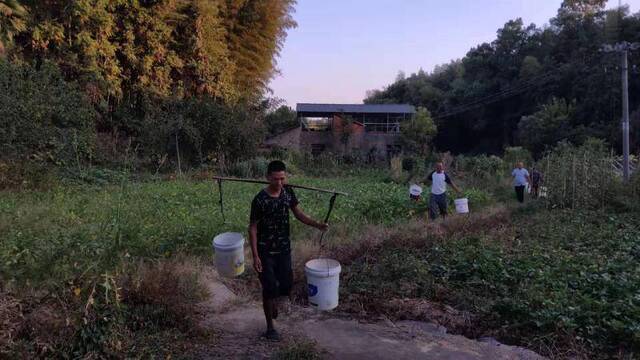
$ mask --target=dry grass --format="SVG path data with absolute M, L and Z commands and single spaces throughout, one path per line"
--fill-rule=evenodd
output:
M 449 332 L 458 333 L 463 333 L 468 336 L 476 336 L 468 334 L 468 330 L 473 327 L 475 319 L 473 315 L 467 312 L 463 312 L 455 309 L 447 305 L 436 303 L 421 299 L 391 299 L 382 304 L 382 312 L 386 315 L 393 319 L 402 320 L 418 320 L 436 323 L 445 327 Z
M 138 320 L 146 322 L 150 320 L 156 322 L 156 325 L 175 327 L 188 331 L 196 323 L 197 311 L 197 305 L 208 296 L 207 291 L 200 282 L 203 271 L 202 264 L 195 259 L 178 258 L 169 260 L 164 260 L 138 264 L 135 271 L 128 272 L 122 279 L 122 301 L 131 307 L 137 307 L 144 316 Z
M 0 292 L 0 356 L 17 357 L 27 358 L 33 355 L 43 356 L 53 353 L 69 342 L 73 335 L 73 327 L 70 318 L 70 309 L 73 305 L 51 296 L 41 297 L 32 291 L 23 293 L 18 296 L 5 292 Z
M 198 310 L 197 304 L 208 294 L 200 282 L 201 264 L 193 259 L 178 258 L 173 260 L 164 260 L 131 264 L 123 269 L 122 275 L 117 278 L 112 296 L 107 298 L 119 300 L 106 302 L 105 292 L 99 292 L 101 281 L 97 279 L 87 286 L 96 290 L 90 294 L 76 295 L 67 289 L 59 293 L 39 294 L 33 289 L 21 289 L 19 295 L 0 290 L 0 358 L 64 357 L 79 351 L 82 356 L 100 356 L 107 353 L 117 357 L 124 356 L 133 347 L 141 351 L 146 348 L 149 355 L 154 352 L 153 345 L 145 343 L 148 339 L 163 342 L 162 337 L 169 336 L 174 339 L 166 344 L 179 345 L 175 334 L 190 334 L 185 339 L 199 336 L 197 324 Z M 85 349 L 76 347 L 87 331 L 95 331 L 102 336 L 100 348 Z M 171 351 L 172 346 L 167 345 L 161 352 Z
M 509 241 L 512 230 L 508 209 L 501 207 L 485 208 L 482 213 L 449 216 L 445 221 L 426 222 L 420 219 L 404 223 L 394 227 L 386 227 L 379 225 L 369 225 L 364 227 L 355 238 L 344 238 L 337 242 L 331 243 L 327 251 L 328 255 L 337 260 L 344 265 L 348 265 L 357 259 L 375 256 L 381 247 L 418 248 L 430 246 L 439 241 L 446 241 L 447 238 L 463 236 L 473 234 L 490 234 L 492 239 L 500 241 Z M 294 255 L 304 255 L 306 246 L 295 243 Z M 300 246 L 300 251 L 296 248 Z
M 23 315 L 20 302 L 12 296 L 4 292 L 0 293 L 0 355 L 5 353 L 6 349 L 13 345 L 15 341 L 16 335 L 19 330 Z

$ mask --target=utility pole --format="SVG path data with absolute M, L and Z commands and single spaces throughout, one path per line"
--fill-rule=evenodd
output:
M 601 51 L 608 52 L 615 52 L 621 54 L 622 95 L 622 123 L 623 149 L 623 177 L 625 182 L 629 181 L 630 174 L 629 173 L 629 108 L 628 85 L 628 52 L 639 49 L 640 47 L 640 43 L 630 43 L 625 41 L 612 45 L 604 45 Z

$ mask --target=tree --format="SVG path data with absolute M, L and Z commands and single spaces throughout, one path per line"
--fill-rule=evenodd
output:
M 435 146 L 454 152 L 489 153 L 501 153 L 506 146 L 518 145 L 518 124 L 522 118 L 538 111 L 554 97 L 575 100 L 571 105 L 574 112 L 571 123 L 580 137 L 592 136 L 600 138 L 615 146 L 619 143 L 620 89 L 618 68 L 619 58 L 598 51 L 602 44 L 614 41 L 640 42 L 640 17 L 629 13 L 628 6 L 617 10 L 604 10 L 605 0 L 565 0 L 548 27 L 540 28 L 532 24 L 527 26 L 519 19 L 509 21 L 497 31 L 496 40 L 473 47 L 461 60 L 435 67 L 431 73 L 418 73 L 399 79 L 379 90 L 368 92 L 365 103 L 406 103 L 430 109 L 438 123 L 438 134 L 433 140 Z M 629 76 L 630 109 L 640 107 L 640 77 Z M 640 58 L 630 56 L 629 69 L 640 67 Z
M 417 153 L 419 155 L 424 156 L 428 155 L 430 145 L 432 140 L 437 133 L 437 127 L 427 109 L 423 107 L 419 107 L 414 116 L 410 121 L 403 122 L 401 128 L 401 140 L 404 148 L 409 151 Z
M 534 77 L 539 74 L 542 70 L 542 66 L 536 57 L 529 55 L 524 58 L 521 66 L 519 75 L 520 79 L 524 80 L 528 80 Z
M 91 105 L 77 86 L 65 82 L 55 64 L 46 62 L 38 69 L 25 65 L 19 65 L 0 59 L 0 155 L 12 159 L 32 159 L 62 164 L 86 158 L 92 154 L 95 133 L 93 123 L 95 114 Z
M 604 10 L 607 0 L 564 0 L 561 5 L 560 12 L 567 11 L 582 16 L 589 15 L 593 15 L 598 12 Z
M 17 0 L 0 0 L 0 56 L 4 55 L 7 47 L 12 46 L 14 38 L 17 34 L 26 30 L 26 17 L 28 13 L 25 7 L 20 4 Z
M 289 107 L 290 106 L 282 105 L 277 108 L 277 109 L 266 114 L 264 121 L 268 131 L 269 135 L 276 135 L 285 131 L 293 128 L 299 125 L 297 117 L 296 111 Z
M 17 39 L 14 54 L 24 60 L 40 62 L 45 59 L 53 61 L 60 66 L 66 78 L 79 81 L 102 112 L 107 113 L 104 118 L 110 118 L 113 110 L 119 106 L 140 107 L 147 97 L 175 97 L 208 96 L 227 103 L 235 103 L 242 99 L 258 100 L 275 70 L 275 58 L 282 46 L 287 30 L 296 25 L 289 14 L 293 11 L 294 0 L 230 0 L 226 1 L 198 0 L 113 1 L 104 0 L 56 1 L 23 0 L 30 10 L 27 29 Z
M 539 155 L 544 149 L 546 145 L 555 145 L 558 141 L 565 140 L 573 134 L 570 121 L 574 115 L 574 105 L 567 102 L 563 99 L 554 98 L 550 103 L 543 105 L 541 109 L 532 115 L 522 117 L 518 125 L 518 134 L 522 144 L 536 155 Z
M 234 81 L 241 90 L 243 96 L 250 98 L 260 94 L 267 86 L 269 81 L 276 72 L 275 59 L 283 46 L 287 30 L 297 26 L 291 15 L 296 0 L 226 0 L 227 7 L 223 9 L 227 34 L 227 39 L 231 58 L 235 64 Z

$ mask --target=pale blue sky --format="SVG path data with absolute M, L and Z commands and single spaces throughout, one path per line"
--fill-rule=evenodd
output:
M 367 90 L 378 89 L 392 82 L 402 69 L 407 75 L 421 68 L 430 72 L 435 65 L 445 63 L 464 56 L 472 46 L 495 39 L 496 30 L 509 20 L 522 17 L 525 24 L 534 23 L 541 26 L 557 13 L 561 0 L 299 0 L 294 17 L 298 24 L 297 28 L 290 30 L 278 63 L 279 74 L 270 83 L 274 96 L 282 98 L 292 107 L 298 102 L 335 103 L 361 103 Z M 634 14 L 640 9 L 640 0 L 622 0 L 622 4 L 628 4 Z M 617 6 L 619 0 L 609 0 L 609 6 Z

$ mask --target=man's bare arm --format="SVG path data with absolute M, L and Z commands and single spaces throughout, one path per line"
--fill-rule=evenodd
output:
M 315 227 L 316 228 L 322 231 L 326 231 L 328 228 L 328 224 L 326 224 L 320 223 L 312 219 L 304 213 L 300 207 L 301 206 L 296 206 L 292 208 L 295 217 L 301 222 L 309 226 Z
M 252 254 L 253 256 L 253 264 L 254 268 L 258 273 L 262 272 L 262 266 L 261 261 L 258 254 L 257 245 L 257 223 L 250 223 L 248 229 L 249 236 Z
M 450 180 L 450 184 L 453 189 L 458 193 L 461 193 L 461 190 L 456 186 L 454 182 Z

